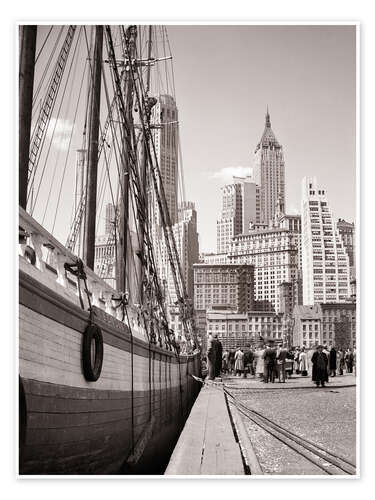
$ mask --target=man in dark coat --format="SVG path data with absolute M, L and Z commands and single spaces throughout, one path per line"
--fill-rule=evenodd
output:
M 254 353 L 250 346 L 248 350 L 245 354 L 246 356 L 246 358 L 245 367 L 247 363 L 249 374 L 253 376 L 254 374 Z
M 334 347 L 335 346 L 332 346 L 329 353 L 329 372 L 330 376 L 334 377 L 336 376 L 337 362 L 337 353 Z
M 218 338 L 217 339 L 217 334 L 214 334 L 214 337 L 217 343 L 216 344 L 216 352 L 215 371 L 215 377 L 219 377 L 221 372 L 222 366 L 222 350 L 223 352 L 222 344 Z
M 323 346 L 319 345 L 313 355 L 311 359 L 313 365 L 312 372 L 312 379 L 316 384 L 317 387 L 321 386 L 324 387 L 326 382 L 328 382 L 328 359 L 327 355 L 323 351 Z
M 232 350 L 229 351 L 228 362 L 228 370 L 229 374 L 232 374 L 234 372 L 235 356 L 235 352 Z
M 252 375 L 253 373 L 253 369 L 252 365 L 253 363 L 254 355 L 250 347 L 248 347 L 246 351 L 245 349 L 244 356 L 244 371 L 243 375 L 245 379 L 247 374 L 248 373 Z
M 285 345 L 283 344 L 282 344 L 277 352 L 277 365 L 278 371 L 279 383 L 285 383 L 286 379 L 286 374 L 285 370 L 286 360 L 288 355 L 288 351 Z
M 350 348 L 348 348 L 346 353 L 345 356 L 345 360 L 347 369 L 347 373 L 352 373 L 353 371 L 353 361 L 354 357 L 353 356 L 352 349 Z
M 270 382 L 274 382 L 275 374 L 276 355 L 276 351 L 273 346 L 273 342 L 269 342 L 266 349 L 265 350 L 263 355 L 264 363 L 264 382 L 266 383 Z
M 214 380 L 215 376 L 216 359 L 217 349 L 217 340 L 210 334 L 208 338 L 207 345 L 207 359 L 208 375 L 208 379 L 210 380 Z

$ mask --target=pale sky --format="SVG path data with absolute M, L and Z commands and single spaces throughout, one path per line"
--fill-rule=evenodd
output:
M 167 27 L 173 60 L 177 106 L 179 110 L 180 130 L 186 198 L 196 203 L 201 251 L 216 251 L 216 222 L 221 203 L 220 187 L 230 181 L 232 174 L 245 175 L 250 173 L 254 149 L 263 132 L 267 104 L 270 112 L 272 127 L 284 150 L 286 181 L 286 209 L 293 213 L 300 213 L 301 180 L 306 175 L 314 175 L 326 190 L 335 216 L 351 221 L 355 220 L 355 79 L 355 26 L 275 26 L 237 25 L 207 26 L 171 25 Z M 74 183 L 75 150 L 81 147 L 84 113 L 86 99 L 83 63 L 87 55 L 83 30 L 75 49 L 82 57 L 71 66 L 72 85 L 67 88 L 65 101 L 58 120 L 52 118 L 48 135 L 56 123 L 55 139 L 34 216 L 61 241 L 65 242 L 71 220 Z M 39 32 L 37 52 L 49 29 L 49 26 L 42 26 Z M 39 79 L 48 51 L 38 61 L 36 74 Z M 48 43 L 52 47 L 58 31 L 57 27 Z M 98 209 L 99 219 L 103 225 L 104 211 Z M 107 115 L 103 111 L 102 126 Z M 90 27 L 85 31 L 90 39 Z M 104 105 L 104 91 L 102 87 L 102 101 Z M 106 201 L 110 201 L 108 187 Z M 74 122 L 73 136 L 69 137 Z M 58 103 L 53 115 L 57 116 Z
M 232 172 L 246 173 L 252 164 L 253 151 L 263 132 L 266 109 L 269 105 L 272 127 L 284 150 L 286 181 L 286 211 L 300 212 L 301 179 L 306 175 L 314 175 L 327 192 L 335 217 L 355 221 L 355 189 L 356 71 L 355 26 L 243 26 L 169 26 L 168 30 L 174 61 L 176 92 L 179 114 L 186 196 L 197 205 L 201 251 L 216 251 L 216 221 L 221 202 L 220 187 L 229 179 Z

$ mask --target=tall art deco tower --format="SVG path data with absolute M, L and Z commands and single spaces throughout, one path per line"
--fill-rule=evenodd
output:
M 285 207 L 285 167 L 282 147 L 277 140 L 271 126 L 270 116 L 267 108 L 265 128 L 262 137 L 255 150 L 254 155 L 254 181 L 260 188 L 260 203 L 261 221 L 266 224 L 273 220 L 277 210 L 278 200 Z

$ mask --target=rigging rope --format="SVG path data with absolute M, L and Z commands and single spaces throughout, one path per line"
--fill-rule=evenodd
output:
M 165 235 L 165 239 L 177 295 L 181 306 L 184 304 L 184 297 L 187 297 L 182 270 L 176 244 L 173 233 L 172 226 L 164 189 L 163 182 L 157 157 L 154 141 L 150 133 L 150 141 L 152 146 L 155 163 L 155 167 L 153 168 L 152 156 L 148 143 L 146 143 L 148 156 L 151 168 L 152 177 L 153 181 L 161 218 L 163 231 Z M 137 66 L 136 69 L 140 84 L 142 95 L 142 102 L 137 87 L 135 89 L 139 108 L 144 108 L 146 96 L 139 75 Z M 181 310 L 182 320 L 184 327 L 186 340 L 189 341 L 190 337 L 189 329 L 184 316 L 186 311 Z M 150 129 L 150 123 L 145 124 L 142 114 L 140 116 L 143 130 L 146 134 L 146 126 Z M 180 282 L 182 289 L 182 295 L 176 273 L 175 262 L 180 275 Z M 132 65 L 130 65 L 130 70 L 133 80 L 135 81 Z M 159 181 L 159 184 L 157 180 L 155 170 L 156 170 Z M 170 242 L 172 242 L 172 248 Z
M 40 158 L 40 155 L 46 138 L 46 134 L 55 105 L 58 93 L 62 80 L 72 44 L 76 29 L 76 26 L 69 26 L 68 31 L 55 66 L 47 91 L 37 122 L 35 129 L 35 133 L 30 142 L 30 147 L 28 171 L 28 192 L 27 199 L 28 201 L 33 191 L 34 181 Z
M 44 41 L 35 59 L 35 65 L 36 65 L 41 54 L 50 35 L 54 26 L 51 26 L 50 30 L 49 31 L 46 36 Z
M 53 48 L 51 52 L 38 85 L 34 94 L 32 104 L 34 108 L 35 101 L 36 101 L 44 82 L 47 73 L 50 66 L 52 60 L 54 56 L 64 28 L 62 25 L 58 34 Z M 35 123 L 31 136 L 31 138 L 34 134 L 37 123 Z M 33 111 L 32 119 L 34 119 L 35 114 Z M 48 84 L 49 85 L 52 77 L 51 75 Z
M 70 135 L 67 153 L 65 158 L 65 162 L 63 172 L 62 178 L 59 191 L 53 223 L 51 232 L 53 235 L 53 233 L 55 226 L 61 195 L 68 161 L 73 134 L 76 124 L 76 119 L 79 106 L 80 102 L 80 98 L 83 86 L 83 80 L 82 78 L 81 85 L 79 91 L 73 120 L 73 124 Z
M 33 215 L 39 195 L 40 190 L 49 156 L 55 133 L 58 122 L 59 122 L 61 110 L 68 84 L 69 79 L 73 64 L 75 53 L 74 52 L 68 72 L 67 78 L 65 83 L 63 92 L 62 97 L 60 101 L 58 112 L 55 120 L 54 127 L 43 167 L 35 199 L 34 204 L 31 208 L 30 212 L 32 216 Z M 50 186 L 43 216 L 42 221 L 42 225 L 44 225 L 45 218 L 47 211 L 53 184 L 54 184 L 57 165 L 60 153 L 60 149 L 59 148 L 58 157 L 55 163 L 54 169 L 51 180 Z M 72 94 L 73 84 L 70 89 L 68 100 L 68 110 L 70 107 L 70 102 Z M 74 77 L 77 68 L 77 64 L 78 60 L 76 60 L 76 64 L 73 73 Z M 81 30 L 77 39 L 76 49 L 80 38 Z M 65 141 L 64 133 L 61 138 L 61 142 Z M 82 78 L 81 85 L 83 81 L 84 75 Z M 75 79 L 73 77 L 73 82 Z

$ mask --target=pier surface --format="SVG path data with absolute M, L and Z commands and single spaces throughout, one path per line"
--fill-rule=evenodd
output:
M 246 379 L 225 375 L 222 382 L 210 382 L 204 385 L 194 405 L 173 453 L 165 474 L 171 475 L 319 475 L 345 473 L 325 461 L 326 451 L 347 461 L 344 467 L 350 475 L 356 473 L 356 377 L 350 374 L 329 379 L 326 388 L 316 388 L 309 377 L 293 376 L 285 384 L 276 382 L 267 384 L 252 376 Z M 323 451 L 324 457 L 312 455 L 305 448 L 301 448 L 302 439 L 310 447 L 315 444 Z M 277 434 L 277 429 L 294 432 L 296 442 Z M 268 430 L 258 425 L 259 417 L 266 421 L 275 427 Z M 254 422 L 246 413 L 247 408 L 258 416 Z
M 236 439 L 232 426 L 221 382 L 204 385 L 193 407 L 189 417 L 181 434 L 165 473 L 167 475 L 241 475 L 245 473 L 239 444 Z

